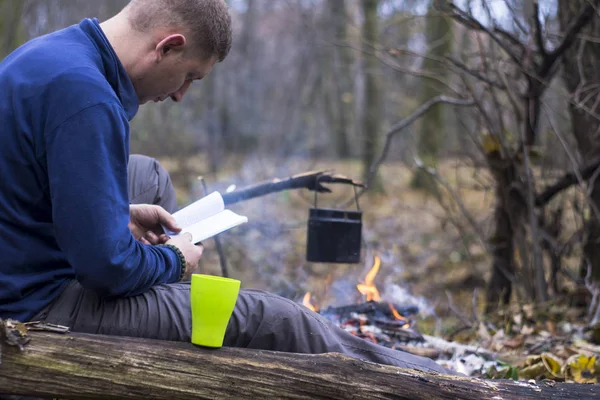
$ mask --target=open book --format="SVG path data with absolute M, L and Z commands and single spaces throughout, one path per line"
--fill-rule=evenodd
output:
M 195 244 L 232 228 L 248 221 L 247 217 L 239 215 L 230 210 L 226 210 L 223 199 L 219 192 L 214 192 L 209 195 L 187 206 L 173 214 L 177 224 L 183 229 L 179 234 L 188 232 L 192 234 L 192 242 Z M 162 227 L 169 236 L 177 236 L 177 234 Z

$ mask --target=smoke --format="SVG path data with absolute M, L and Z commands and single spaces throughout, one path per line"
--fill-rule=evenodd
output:
M 424 317 L 432 315 L 435 316 L 435 312 L 434 307 L 430 305 L 426 299 L 422 297 L 413 295 L 405 288 L 391 282 L 391 278 L 388 278 L 385 283 L 385 288 L 382 294 L 382 299 L 397 305 L 408 306 L 413 305 L 419 307 L 419 314 Z

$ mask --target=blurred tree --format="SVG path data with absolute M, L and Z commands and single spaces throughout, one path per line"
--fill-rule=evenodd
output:
M 453 33 L 453 22 L 441 12 L 441 7 L 447 7 L 449 0 L 430 0 L 425 31 L 427 51 L 423 64 L 423 68 L 429 75 L 434 75 L 435 79 L 423 77 L 420 93 L 420 101 L 424 103 L 434 97 L 443 93 L 445 85 L 441 82 L 449 79 L 450 69 L 439 60 L 452 53 Z M 417 147 L 418 156 L 426 167 L 436 167 L 440 150 L 444 141 L 447 127 L 444 115 L 444 104 L 436 105 L 421 119 Z M 416 168 L 411 183 L 412 187 L 424 190 L 429 193 L 438 194 L 437 180 L 421 168 Z
M 378 39 L 378 0 L 361 0 L 364 21 L 363 24 L 363 36 L 362 47 L 364 58 L 364 94 L 363 98 L 364 104 L 364 111 L 362 127 L 362 132 L 363 152 L 362 156 L 363 166 L 363 177 L 366 178 L 369 174 L 370 168 L 376 158 L 378 149 L 381 124 L 380 86 L 379 81 L 380 63 L 376 55 Z M 379 186 L 379 181 L 378 176 L 374 176 L 368 184 L 375 189 Z
M 21 18 L 25 8 L 26 2 L 23 0 L 0 0 L 0 32 L 3 36 L 0 40 L 0 60 L 27 40 L 26 33 L 21 23 Z
M 594 18 L 582 31 L 581 35 L 566 52 L 563 58 L 563 79 L 572 96 L 569 106 L 573 133 L 580 153 L 585 164 L 589 164 L 600 161 L 600 119 L 597 114 L 598 106 L 600 102 L 600 93 L 597 86 L 600 81 L 600 25 L 600 18 Z M 581 275 L 586 276 L 588 264 L 592 269 L 592 275 L 595 280 L 600 280 L 600 217 L 595 210 L 591 210 L 587 223 L 584 247 L 584 252 L 581 264 Z M 561 31 L 567 32 L 570 26 L 588 2 L 587 0 L 558 0 Z M 593 178 L 588 183 L 591 204 L 591 208 L 600 209 L 600 180 Z
M 333 87 L 333 103 L 337 112 L 334 118 L 332 126 L 334 137 L 334 141 L 337 154 L 340 158 L 346 158 L 350 156 L 350 150 L 349 139 L 353 136 L 351 131 L 352 127 L 352 113 L 354 101 L 354 91 L 352 75 L 353 59 L 353 54 L 351 49 L 348 45 L 346 0 L 326 1 L 326 3 L 329 8 L 330 23 L 333 29 L 334 44 L 332 60 L 333 64 L 330 70 L 332 73 L 330 83 Z

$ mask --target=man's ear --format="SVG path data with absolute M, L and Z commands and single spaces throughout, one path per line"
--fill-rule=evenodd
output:
M 182 50 L 183 46 L 187 43 L 185 36 L 181 34 L 172 34 L 163 39 L 156 45 L 155 50 L 157 61 L 161 61 L 163 57 L 171 52 L 175 51 Z

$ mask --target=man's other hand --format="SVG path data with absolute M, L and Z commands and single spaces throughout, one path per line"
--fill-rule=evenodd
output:
M 187 232 L 172 238 L 165 243 L 170 244 L 175 246 L 180 249 L 184 256 L 186 261 L 186 270 L 182 280 L 189 280 L 192 274 L 196 271 L 198 264 L 203 252 L 203 246 L 200 244 L 195 246 L 192 242 L 192 235 Z
M 132 205 L 130 207 L 130 220 L 128 227 L 136 239 L 142 243 L 156 245 L 165 243 L 169 240 L 169 236 L 164 233 L 161 225 L 174 232 L 178 232 L 182 229 L 177 226 L 174 217 L 161 207 L 157 205 L 141 204 Z

